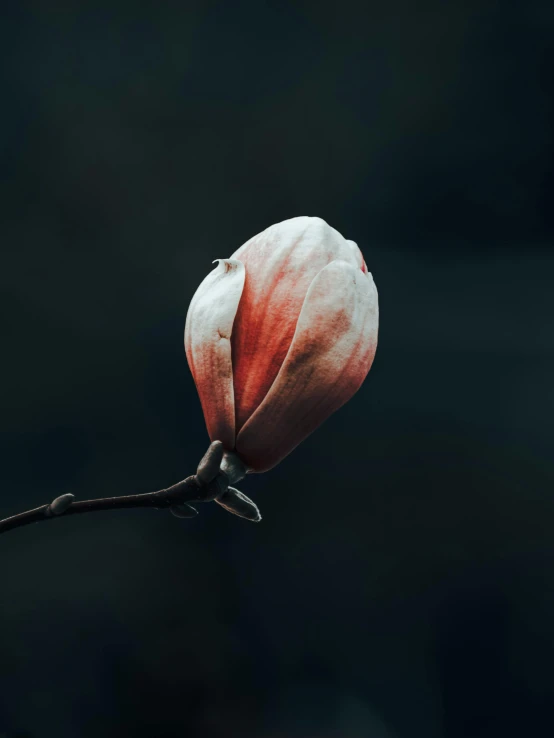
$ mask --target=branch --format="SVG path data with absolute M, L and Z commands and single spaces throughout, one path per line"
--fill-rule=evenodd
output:
M 256 504 L 243 494 L 229 485 L 229 476 L 221 468 L 224 452 L 221 441 L 213 441 L 197 468 L 197 473 L 168 488 L 148 493 L 97 499 L 75 502 L 73 494 L 65 494 L 40 507 L 20 513 L 0 521 L 0 534 L 29 524 L 72 515 L 107 510 L 142 508 L 169 509 L 177 518 L 191 518 L 197 514 L 197 510 L 187 503 L 215 501 L 230 512 L 257 523 L 262 519 Z

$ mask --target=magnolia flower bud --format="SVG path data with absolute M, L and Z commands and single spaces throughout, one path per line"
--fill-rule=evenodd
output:
M 228 259 L 219 259 L 217 267 L 204 279 L 191 301 L 185 326 L 185 350 L 200 398 L 210 439 L 221 441 L 226 451 L 233 451 L 251 473 L 267 471 L 289 454 L 303 439 L 355 394 L 369 371 L 376 351 L 378 328 L 378 297 L 375 285 L 358 247 L 318 217 L 296 217 L 271 226 L 248 241 Z

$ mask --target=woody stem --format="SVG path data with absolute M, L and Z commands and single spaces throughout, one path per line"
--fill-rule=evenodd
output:
M 184 504 L 191 501 L 198 500 L 202 501 L 206 498 L 204 494 L 204 486 L 195 474 L 166 489 L 146 493 L 73 502 L 73 495 L 63 495 L 50 503 L 15 515 L 0 521 L 0 534 L 19 527 L 52 519 L 56 517 L 73 515 L 106 510 L 137 508 L 153 508 L 162 509 Z M 210 496 L 206 499 L 215 499 Z
M 228 511 L 243 518 L 256 522 L 262 520 L 257 506 L 247 496 L 228 485 L 246 476 L 247 469 L 235 453 L 225 451 L 221 441 L 213 441 L 198 465 L 196 474 L 189 477 L 168 488 L 148 493 L 81 501 L 76 503 L 72 494 L 61 495 L 48 504 L 15 515 L 0 521 L 0 534 L 16 528 L 58 517 L 107 510 L 142 508 L 169 509 L 176 516 L 182 518 L 194 517 L 198 512 L 187 503 L 215 501 Z

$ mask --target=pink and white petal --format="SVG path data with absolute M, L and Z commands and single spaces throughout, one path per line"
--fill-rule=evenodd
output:
M 307 293 L 292 342 L 283 365 L 263 402 L 237 434 L 236 449 L 243 461 L 256 472 L 268 471 L 287 455 L 328 417 L 350 399 L 360 387 L 370 368 L 376 351 L 378 332 L 378 294 L 371 275 L 363 273 L 360 268 L 344 261 L 336 260 L 327 265 L 314 279 Z
M 235 447 L 235 420 L 231 335 L 245 280 L 245 268 L 241 261 L 234 259 L 220 259 L 217 267 L 203 280 L 192 299 L 187 315 L 185 330 L 185 349 L 187 358 L 199 395 L 209 436 L 212 441 L 220 440 L 229 451 Z
M 232 254 L 231 258 L 243 261 L 246 254 L 258 253 L 261 247 L 266 250 L 272 251 L 278 248 L 287 248 L 293 245 L 297 245 L 300 239 L 305 240 L 305 249 L 325 250 L 329 256 L 328 260 L 339 259 L 358 264 L 358 258 L 354 253 L 353 245 L 357 250 L 357 245 L 352 241 L 347 241 L 342 234 L 320 217 L 310 216 L 297 216 L 272 225 L 251 238 Z
M 244 262 L 246 269 L 245 287 L 237 315 L 232 341 L 236 415 L 237 432 L 262 402 L 274 381 L 291 345 L 300 311 L 312 280 L 330 262 L 339 259 L 361 266 L 361 258 L 341 234 L 320 218 L 303 216 L 287 220 L 272 226 L 251 239 L 231 256 Z

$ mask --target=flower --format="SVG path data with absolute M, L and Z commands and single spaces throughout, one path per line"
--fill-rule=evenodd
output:
M 378 329 L 378 297 L 376 288 L 359 248 L 318 217 L 296 217 L 271 226 L 245 243 L 228 259 L 217 259 L 218 265 L 202 282 L 193 297 L 187 315 L 185 331 L 186 356 L 198 391 L 210 439 L 221 440 L 226 450 L 235 452 L 250 472 L 264 472 L 275 466 L 326 419 L 356 393 L 370 369 L 376 352 Z

